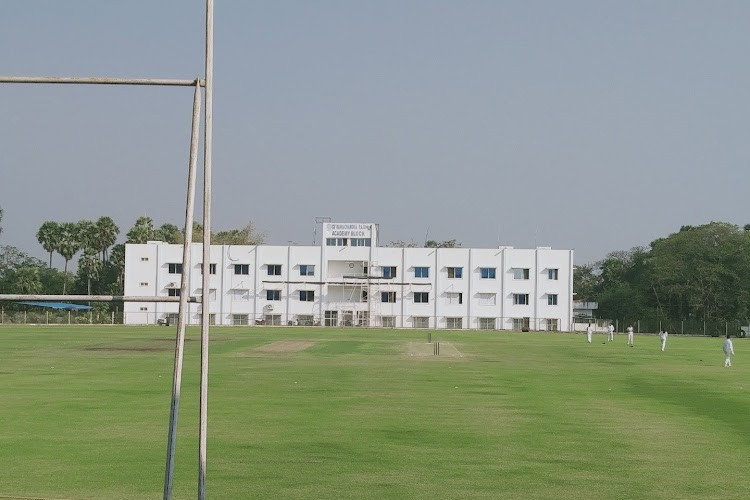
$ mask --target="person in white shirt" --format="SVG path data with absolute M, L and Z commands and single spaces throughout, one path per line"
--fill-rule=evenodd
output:
M 588 343 L 592 343 L 592 340 L 593 328 L 591 324 L 592 323 L 589 323 L 586 330 L 587 335 L 587 339 Z
M 665 351 L 667 341 L 668 333 L 666 330 L 662 330 L 659 335 L 660 339 L 661 352 Z
M 733 344 L 729 334 L 728 334 L 726 338 L 723 343 L 723 351 L 725 355 L 725 359 L 724 366 L 727 367 L 731 367 L 731 358 L 734 354 Z
M 628 326 L 627 331 L 627 343 L 628 345 L 632 346 L 634 345 L 633 338 L 634 331 L 632 326 Z
M 614 332 L 615 328 L 613 324 L 610 324 L 608 328 L 608 341 L 613 341 L 614 339 Z

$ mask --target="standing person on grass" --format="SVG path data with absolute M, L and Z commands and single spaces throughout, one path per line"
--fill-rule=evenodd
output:
M 608 341 L 613 341 L 614 339 L 614 333 L 615 329 L 614 325 L 610 323 L 610 324 L 608 327 Z
M 627 343 L 630 347 L 634 345 L 633 341 L 633 337 L 634 331 L 632 325 L 627 327 Z
M 590 322 L 589 321 L 586 331 L 587 335 L 587 339 L 588 343 L 592 343 L 592 340 L 593 328 Z
M 735 355 L 733 345 L 730 334 L 727 334 L 726 338 L 723 343 L 723 351 L 725 355 L 725 359 L 724 366 L 727 367 L 731 367 L 731 356 Z
M 659 335 L 660 341 L 660 347 L 662 352 L 666 351 L 665 350 L 667 341 L 668 333 L 666 330 L 662 330 Z

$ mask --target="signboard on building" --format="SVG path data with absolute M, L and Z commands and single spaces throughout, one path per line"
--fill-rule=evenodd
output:
M 374 238 L 374 224 L 366 223 L 324 223 L 324 238 Z

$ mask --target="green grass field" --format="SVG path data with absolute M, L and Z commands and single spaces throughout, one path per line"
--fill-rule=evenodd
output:
M 734 367 L 724 369 L 721 339 L 670 336 L 666 353 L 659 352 L 657 337 L 636 336 L 635 348 L 627 348 L 623 334 L 607 345 L 599 334 L 590 346 L 583 335 L 494 332 L 432 332 L 432 341 L 440 341 L 441 353 L 436 357 L 424 330 L 213 328 L 210 361 L 207 492 L 209 499 L 280 499 L 346 498 L 365 499 L 741 499 L 750 492 L 750 341 L 736 338 Z M 30 327 L 0 326 L 0 498 L 89 499 L 161 499 L 174 353 L 174 328 L 100 327 Z M 198 330 L 188 331 L 175 468 L 175 499 L 197 497 L 199 358 Z

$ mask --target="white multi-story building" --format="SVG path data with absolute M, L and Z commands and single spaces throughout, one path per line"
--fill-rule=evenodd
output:
M 489 249 L 461 248 L 398 248 L 377 246 L 377 224 L 325 223 L 321 246 L 211 245 L 209 323 L 224 325 L 303 325 L 405 327 L 449 329 L 570 330 L 572 320 L 573 295 L 572 291 L 573 251 L 547 248 L 519 249 L 504 247 Z M 179 296 L 182 267 L 182 245 L 149 242 L 126 245 L 125 276 L 125 296 Z M 153 324 L 161 320 L 176 321 L 178 303 L 145 303 L 125 302 L 124 311 L 126 324 Z M 193 244 L 191 269 L 187 270 L 190 295 L 200 297 L 202 284 L 202 244 Z M 200 304 L 192 302 L 189 306 L 189 324 L 200 324 Z

